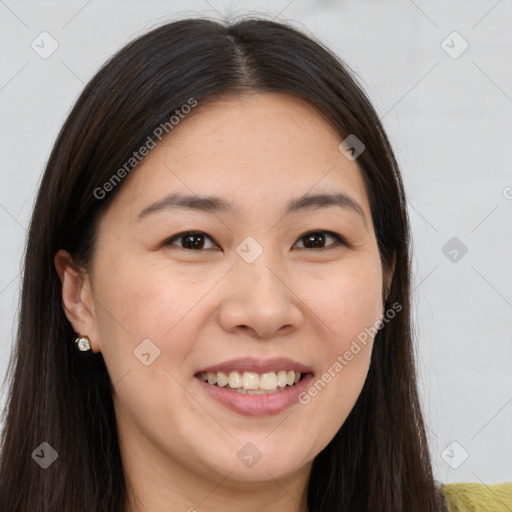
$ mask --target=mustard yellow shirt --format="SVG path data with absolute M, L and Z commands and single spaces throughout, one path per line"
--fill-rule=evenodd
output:
M 463 483 L 441 484 L 449 512 L 512 512 L 512 482 L 506 482 L 493 485 L 487 485 L 480 483 Z

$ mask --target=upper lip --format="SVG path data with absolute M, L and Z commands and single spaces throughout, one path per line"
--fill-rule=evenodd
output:
M 237 371 L 242 373 L 246 371 L 249 372 L 262 373 L 274 371 L 293 371 L 303 373 L 308 373 L 312 372 L 310 367 L 288 358 L 259 359 L 250 357 L 240 358 L 227 361 L 201 369 L 196 373 L 207 372 L 223 372 L 227 373 Z

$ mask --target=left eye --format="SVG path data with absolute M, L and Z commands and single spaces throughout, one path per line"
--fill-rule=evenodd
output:
M 324 249 L 344 243 L 343 239 L 337 234 L 326 231 L 314 231 L 306 234 L 300 237 L 299 241 L 303 240 L 303 247 L 298 248 L 312 249 L 317 248 Z M 334 243 L 329 244 L 325 246 L 326 240 L 329 238 L 334 239 Z

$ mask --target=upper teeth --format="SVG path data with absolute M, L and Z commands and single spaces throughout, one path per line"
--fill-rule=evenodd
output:
M 249 390 L 273 390 L 279 388 L 283 388 L 287 385 L 291 386 L 299 382 L 301 376 L 301 372 L 289 371 L 267 372 L 266 373 L 246 372 L 241 373 L 236 371 L 227 373 L 223 372 L 201 372 L 198 377 L 210 384 L 216 384 L 220 387 L 224 387 L 227 385 L 232 388 L 241 388 Z

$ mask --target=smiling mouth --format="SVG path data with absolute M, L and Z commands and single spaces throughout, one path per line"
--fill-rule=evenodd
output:
M 199 372 L 196 377 L 213 386 L 233 391 L 241 394 L 252 395 L 261 395 L 277 393 L 296 386 L 307 374 L 293 371 L 283 371 L 261 373 L 253 372 Z

